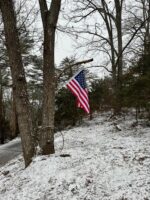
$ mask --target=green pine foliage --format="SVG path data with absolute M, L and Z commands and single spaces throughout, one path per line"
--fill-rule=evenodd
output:
M 104 79 L 96 80 L 93 80 L 92 84 L 91 82 L 91 87 L 89 95 L 90 99 L 90 103 L 91 109 L 92 112 L 97 111 L 106 110 L 111 108 L 112 104 L 112 92 L 111 83 L 111 79 L 107 78 Z
M 126 73 L 123 78 L 123 86 L 122 93 L 124 106 L 129 108 L 133 107 L 137 109 L 139 111 L 141 110 L 145 112 L 147 117 L 150 119 L 150 51 L 146 51 L 141 57 L 138 62 L 139 63 L 135 63 L 133 66 L 132 65 Z
M 55 100 L 56 105 L 55 118 L 55 124 L 56 130 L 62 129 L 68 126 L 72 126 L 76 125 L 76 123 L 81 121 L 82 117 L 84 114 L 82 110 L 81 109 L 77 109 L 76 104 L 76 100 L 75 98 L 67 88 L 63 88 L 59 90 L 56 96 L 56 102 Z

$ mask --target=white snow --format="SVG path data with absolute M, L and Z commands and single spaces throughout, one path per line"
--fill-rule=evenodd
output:
M 81 126 L 63 132 L 65 143 L 62 152 L 62 138 L 60 133 L 56 134 L 55 142 L 56 148 L 56 154 L 49 156 L 40 156 L 36 157 L 28 168 L 24 169 L 24 164 L 21 156 L 13 160 L 6 165 L 0 168 L 0 200 L 150 200 L 150 127 L 147 127 L 142 124 L 135 127 L 132 126 L 134 119 L 130 116 L 123 118 L 119 118 L 114 121 L 109 119 L 109 113 L 101 114 L 91 121 L 87 120 Z M 60 154 L 69 154 L 71 157 L 60 157 Z M 119 130 L 116 129 L 116 124 L 121 129 Z

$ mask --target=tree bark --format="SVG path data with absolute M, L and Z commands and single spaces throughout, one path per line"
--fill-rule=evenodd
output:
M 15 92 L 16 107 L 18 119 L 18 123 L 22 141 L 23 154 L 24 156 L 25 164 L 26 168 L 30 163 L 32 160 L 33 155 L 34 157 L 34 145 L 32 137 L 33 132 L 32 123 L 32 119 L 30 109 L 28 96 L 27 91 L 27 86 L 26 82 L 24 69 L 22 61 L 18 32 L 16 26 L 16 18 L 13 5 L 13 1 L 11 0 L 0 0 L 0 7 L 4 24 L 4 28 L 6 41 L 6 45 L 8 53 L 10 66 L 11 68 L 11 72 L 13 83 L 13 88 Z
M 1 69 L 0 70 L 0 144 L 4 144 L 4 134 L 2 129 L 3 123 L 3 95 L 2 86 L 2 82 Z
M 52 0 L 51 5 L 49 10 L 47 4 L 46 0 L 39 0 L 42 21 L 43 23 L 44 36 L 44 40 L 43 61 L 44 59 L 43 68 L 43 102 L 42 123 L 42 127 L 40 135 L 40 139 L 39 143 L 41 148 L 41 153 L 44 155 L 51 154 L 55 152 L 54 147 L 54 123 L 55 101 L 55 72 L 54 59 L 55 37 L 55 32 L 59 14 L 61 4 L 61 0 Z
M 11 108 L 10 121 L 10 129 L 11 133 L 10 134 L 11 139 L 15 138 L 16 136 L 17 138 L 18 132 L 18 123 L 16 109 L 15 95 L 13 91 L 12 93 L 12 104 Z
M 116 22 L 115 20 L 117 32 L 118 51 L 118 56 L 117 69 L 117 75 L 115 97 L 115 102 L 116 106 L 114 108 L 114 114 L 119 114 L 121 112 L 122 102 L 121 90 L 122 88 L 122 78 L 123 62 L 123 55 L 122 38 L 122 8 L 123 0 L 115 0 L 116 17 Z
M 102 16 L 106 25 L 107 30 L 109 38 L 111 50 L 111 57 L 112 73 L 113 91 L 114 102 L 113 100 L 114 115 L 120 113 L 121 109 L 122 101 L 121 93 L 122 79 L 123 57 L 122 52 L 123 52 L 122 41 L 122 10 L 123 0 L 115 0 L 115 5 L 116 15 L 114 16 L 112 16 L 110 12 L 107 4 L 105 0 L 101 0 L 102 6 L 101 16 Z M 114 22 L 117 32 L 117 41 L 118 45 L 116 49 L 115 49 L 113 33 L 113 28 L 112 23 Z M 117 59 L 117 64 L 116 61 L 116 57 Z

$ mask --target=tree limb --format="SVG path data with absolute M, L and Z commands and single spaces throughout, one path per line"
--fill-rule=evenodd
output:
M 63 69 L 63 72 L 62 70 L 58 76 L 57 75 L 57 80 L 59 80 L 63 73 L 69 69 L 71 67 L 73 67 L 79 65 L 88 63 L 93 61 L 93 57 L 92 59 L 85 60 L 77 62 L 71 65 L 70 65 Z
M 40 9 L 42 21 L 43 23 L 43 27 L 45 27 L 45 22 L 46 24 L 45 20 L 46 14 L 48 12 L 48 8 L 47 5 L 46 0 L 39 0 Z

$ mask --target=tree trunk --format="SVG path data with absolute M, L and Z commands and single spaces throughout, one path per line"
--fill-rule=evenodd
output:
M 44 155 L 51 154 L 55 152 L 54 147 L 54 124 L 55 102 L 55 72 L 54 59 L 55 37 L 55 32 L 59 14 L 61 4 L 61 0 L 52 0 L 50 9 L 48 9 L 46 0 L 39 0 L 40 7 L 44 33 L 44 42 L 43 61 L 44 59 L 43 68 L 43 103 L 42 124 L 42 129 L 40 135 L 40 142 L 39 142 L 41 149 L 41 153 Z
M 8 53 L 10 66 L 11 68 L 11 72 L 13 83 L 13 88 L 15 92 L 16 107 L 18 119 L 18 123 L 22 141 L 23 154 L 24 156 L 25 164 L 26 168 L 30 163 L 32 160 L 33 155 L 34 157 L 34 145 L 32 137 L 33 131 L 32 125 L 32 121 L 30 109 L 28 96 L 27 91 L 27 86 L 26 82 L 24 69 L 22 61 L 21 53 L 20 48 L 18 33 L 16 26 L 16 18 L 13 5 L 13 0 L 0 0 L 0 7 L 2 14 L 4 24 L 4 28 L 6 41 L 6 45 Z
M 18 133 L 18 123 L 16 109 L 16 105 L 14 92 L 12 92 L 12 104 L 10 118 L 10 132 L 11 130 L 10 136 L 12 140 L 14 138 L 17 137 Z
M 1 73 L 1 69 L 0 71 L 0 144 L 4 144 L 4 134 L 2 129 L 3 125 L 3 97 L 2 86 Z
M 42 132 L 40 135 L 40 145 L 42 150 L 42 154 L 49 154 L 54 153 L 54 127 L 54 110 L 55 106 L 54 102 L 55 96 L 55 91 L 54 66 L 54 31 L 50 29 L 53 29 L 48 27 L 47 27 L 44 34 L 44 49 L 43 56 L 44 60 L 43 73 L 43 80 L 44 78 L 43 87 L 43 103 L 42 122 Z
M 122 104 L 122 98 L 121 94 L 122 84 L 122 78 L 123 62 L 123 57 L 122 52 L 123 54 L 122 49 L 123 51 L 122 42 L 122 8 L 123 0 L 115 0 L 116 16 L 116 24 L 117 34 L 118 48 L 118 52 L 117 69 L 118 69 L 117 72 L 117 76 L 116 93 L 116 106 L 114 112 L 115 114 L 119 114 L 121 110 Z

